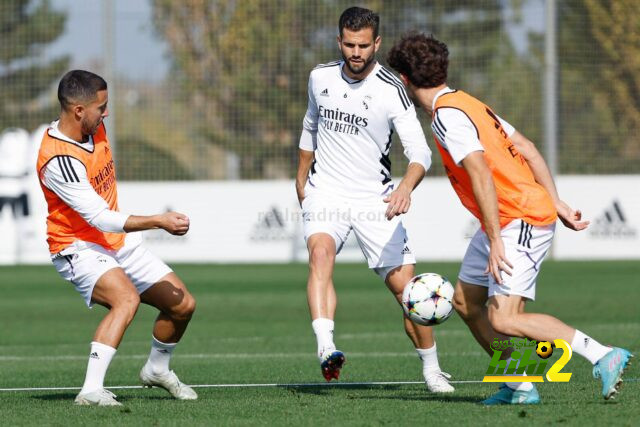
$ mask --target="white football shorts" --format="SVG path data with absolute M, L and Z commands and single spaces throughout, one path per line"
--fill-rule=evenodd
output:
M 94 286 L 102 275 L 113 268 L 122 268 L 136 288 L 140 295 L 167 274 L 172 272 L 171 268 L 141 245 L 142 240 L 141 233 L 128 233 L 125 238 L 125 243 L 123 247 L 116 251 L 109 250 L 97 244 L 83 241 L 76 241 L 69 247 L 52 257 L 52 261 L 56 269 L 62 278 L 72 283 L 90 308 L 93 304 L 91 300 Z
M 350 199 L 324 193 L 317 190 L 311 190 L 307 186 L 306 195 L 302 203 L 302 216 L 305 241 L 311 236 L 317 233 L 326 233 L 333 237 L 336 247 L 336 253 L 339 253 L 352 229 L 364 255 L 367 260 L 369 268 L 374 269 L 384 280 L 390 271 L 399 266 L 409 264 L 415 264 L 416 260 L 410 248 L 406 231 L 399 217 L 395 217 L 391 220 L 387 220 L 385 216 L 387 205 L 382 198 Z
M 533 226 L 519 219 L 511 222 L 500 231 L 504 243 L 506 259 L 513 265 L 511 276 L 502 271 L 503 285 L 498 284 L 492 274 L 484 274 L 488 264 L 489 250 L 490 245 L 487 235 L 482 229 L 478 230 L 471 240 L 464 257 L 459 275 L 459 279 L 465 283 L 488 287 L 488 296 L 501 295 L 518 295 L 531 300 L 535 299 L 536 280 L 541 264 L 551 245 L 555 229 L 555 223 L 544 226 Z

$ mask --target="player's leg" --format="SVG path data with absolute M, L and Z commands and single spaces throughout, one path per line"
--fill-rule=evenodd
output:
M 307 298 L 310 312 L 312 319 L 324 318 L 333 320 L 337 303 L 335 291 L 333 284 L 332 278 L 336 254 L 336 245 L 333 237 L 325 233 L 315 233 L 307 239 L 307 245 L 309 253 L 309 271 L 307 285 Z
M 58 256 L 53 262 L 56 269 L 63 278 L 71 282 L 82 296 L 88 306 L 95 303 L 105 306 L 109 311 L 98 325 L 91 345 L 85 378 L 82 389 L 75 400 L 76 404 L 108 406 L 119 405 L 112 393 L 104 389 L 104 378 L 126 329 L 135 315 L 140 301 L 135 288 L 110 252 L 96 245 L 78 242 L 80 249 L 75 246 L 68 248 L 67 256 Z
M 326 380 L 338 379 L 345 360 L 344 354 L 336 348 L 334 341 L 334 317 L 337 304 L 337 299 L 332 278 L 336 253 L 336 244 L 333 237 L 325 233 L 315 233 L 306 240 L 309 252 L 309 274 L 307 284 L 307 298 L 312 322 L 312 326 L 317 342 L 317 352 L 321 365 L 321 370 Z
M 459 279 L 454 292 L 453 305 L 456 311 L 465 323 L 476 340 L 487 353 L 491 356 L 493 355 L 491 344 L 496 338 L 500 340 L 508 339 L 508 337 L 495 331 L 489 322 L 486 304 L 488 299 L 488 288 L 484 286 L 469 284 Z
M 152 349 L 148 364 L 152 372 L 159 373 L 168 371 L 170 357 L 174 347 L 179 342 L 187 327 L 195 310 L 195 300 L 179 277 L 175 273 L 170 272 L 141 294 L 141 301 L 156 308 L 160 311 L 154 323 L 153 332 Z
M 423 374 L 428 390 L 435 392 L 453 392 L 454 388 L 448 383 L 449 374 L 442 372 L 438 360 L 436 343 L 434 339 L 433 331 L 432 327 L 417 324 L 413 322 L 403 313 L 403 319 L 405 331 L 407 335 L 412 342 L 423 364 Z M 400 305 L 402 304 L 402 296 L 405 286 L 414 277 L 415 273 L 414 264 L 406 264 L 392 269 L 386 274 L 385 283 Z
M 135 316 L 140 300 L 135 288 L 121 268 L 114 268 L 103 274 L 94 285 L 91 301 L 105 307 L 109 310 L 107 314 L 99 324 L 97 328 L 92 342 L 85 380 L 82 388 L 75 400 L 76 404 L 108 406 L 117 405 L 114 394 L 104 389 L 104 379 L 109 366 L 124 335 L 125 331 Z
M 374 199 L 357 204 L 353 209 L 352 216 L 352 225 L 356 237 L 370 268 L 374 270 L 384 281 L 400 305 L 404 288 L 414 275 L 415 258 L 410 248 L 407 233 L 399 217 L 395 217 L 391 220 L 387 220 L 385 214 L 388 205 L 378 199 Z M 428 390 L 436 392 L 449 392 L 454 390 L 447 380 L 447 374 L 442 373 L 438 364 L 437 351 L 431 328 L 415 324 L 406 318 L 403 312 L 403 323 L 405 331 L 412 342 L 423 364 L 423 372 Z
M 327 381 L 338 378 L 345 360 L 344 354 L 336 348 L 334 341 L 334 317 L 337 304 L 337 298 L 332 278 L 336 255 L 340 250 L 350 231 L 347 211 L 344 202 L 320 193 L 309 193 L 302 202 L 304 235 L 309 253 L 309 273 L 307 283 L 307 299 L 312 321 L 312 328 L 317 340 L 317 354 L 320 362 L 322 374 Z
M 603 385 L 602 394 L 605 399 L 609 399 L 617 393 L 621 382 L 622 375 L 633 355 L 626 349 L 606 347 L 591 337 L 552 316 L 545 314 L 524 312 L 524 299 L 517 295 L 495 295 L 489 299 L 488 313 L 491 324 L 494 329 L 506 335 L 531 338 L 537 341 L 547 341 L 552 342 L 556 339 L 562 339 L 571 345 L 572 351 L 586 358 L 594 367 L 594 376 L 601 379 Z
M 99 278 L 94 286 L 91 301 L 105 307 L 109 310 L 107 314 L 99 324 L 94 335 L 94 341 L 111 347 L 115 349 L 119 346 L 125 331 L 133 319 L 136 313 L 140 302 L 140 298 L 135 288 L 128 277 L 121 268 L 115 268 L 108 271 Z
M 459 279 L 455 290 L 453 303 L 456 310 L 468 327 L 476 340 L 489 355 L 493 356 L 491 344 L 496 338 L 501 341 L 508 339 L 509 337 L 495 330 L 489 321 L 488 312 L 486 305 L 488 300 L 490 283 L 490 278 L 485 272 L 487 266 L 489 253 L 489 242 L 487 236 L 482 230 L 478 230 L 471 240 L 465 254 L 459 274 Z M 539 403 L 539 397 L 535 388 L 532 383 L 507 382 L 503 385 L 498 392 L 482 403 L 486 404 Z M 506 361 L 506 366 L 509 366 L 512 348 L 502 349 L 501 359 Z M 502 229 L 504 242 L 507 247 L 512 232 L 505 234 Z M 512 253 L 507 253 L 507 258 L 513 263 L 511 259 Z M 534 291 L 530 289 L 531 297 Z
M 183 384 L 169 367 L 170 361 L 174 350 L 182 337 L 195 309 L 195 300 L 179 277 L 162 261 L 141 245 L 136 235 L 128 235 L 124 247 L 118 251 L 116 255 L 118 260 L 136 288 L 142 302 L 156 308 L 160 311 L 154 323 L 150 353 L 147 361 L 140 371 L 140 378 L 144 386 L 158 386 L 164 388 L 174 397 L 181 400 L 192 400 L 197 398 L 197 394 L 189 387 Z
M 594 366 L 594 376 L 602 378 L 603 394 L 606 400 L 616 393 L 621 381 L 622 374 L 632 356 L 627 350 L 607 347 L 556 318 L 546 314 L 524 312 L 525 300 L 534 300 L 536 280 L 542 262 L 551 243 L 554 232 L 554 225 L 538 227 L 519 221 L 514 221 L 502 230 L 506 255 L 514 267 L 510 276 L 503 275 L 503 284 L 498 284 L 490 276 L 489 293 L 488 317 L 494 330 L 506 335 L 531 338 L 537 341 L 551 341 L 560 338 L 570 343 L 573 351 L 589 360 Z

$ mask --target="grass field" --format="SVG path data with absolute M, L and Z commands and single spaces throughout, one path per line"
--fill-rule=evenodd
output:
M 8 425 L 250 425 L 492 425 L 499 423 L 610 425 L 637 425 L 640 414 L 640 368 L 635 363 L 627 373 L 622 392 L 615 401 L 605 403 L 599 393 L 600 384 L 591 378 L 591 365 L 576 354 L 563 371 L 573 373 L 570 383 L 545 383 L 538 386 L 543 403 L 534 407 L 482 407 L 476 403 L 497 389 L 495 384 L 459 383 L 455 394 L 445 396 L 429 394 L 422 384 L 361 385 L 348 383 L 421 381 L 421 364 L 402 330 L 400 309 L 377 277 L 362 265 L 337 265 L 335 275 L 339 304 L 336 319 L 336 342 L 349 358 L 339 382 L 344 386 L 286 385 L 267 387 L 200 387 L 198 402 L 172 401 L 162 389 L 114 389 L 124 406 L 119 408 L 76 407 L 71 402 L 78 390 L 0 391 L 1 424 Z M 306 265 L 240 265 L 236 266 L 176 265 L 174 270 L 183 278 L 198 301 L 196 314 L 171 364 L 186 383 L 205 385 L 228 384 L 310 384 L 323 382 L 315 355 L 315 342 L 308 317 L 305 294 Z M 57 276 L 52 266 L 36 267 L 0 267 L 0 388 L 79 387 L 83 381 L 89 341 L 105 310 L 100 306 L 88 311 L 74 290 Z M 538 298 L 529 310 L 553 313 L 604 343 L 620 345 L 640 354 L 640 262 L 547 262 L 538 283 Z M 456 316 L 436 328 L 441 367 L 457 380 L 481 380 L 489 360 Z M 137 385 L 137 373 L 147 357 L 154 310 L 142 306 L 125 337 L 107 375 L 107 386 Z M 455 279 L 458 264 L 419 264 L 417 271 L 435 271 Z

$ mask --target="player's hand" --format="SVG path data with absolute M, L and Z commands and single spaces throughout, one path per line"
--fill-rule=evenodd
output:
M 502 285 L 504 282 L 501 273 L 503 270 L 507 275 L 512 275 L 511 270 L 513 266 L 506 257 L 503 242 L 501 237 L 494 242 L 491 242 L 490 247 L 489 258 L 487 268 L 484 274 L 492 274 L 498 284 Z
M 411 192 L 399 187 L 383 200 L 388 206 L 385 215 L 388 220 L 390 220 L 394 217 L 408 212 L 409 208 L 411 204 Z
M 565 227 L 577 231 L 583 230 L 587 228 L 590 222 L 588 221 L 582 221 L 582 214 L 580 210 L 574 210 L 570 207 L 563 201 L 558 201 L 556 204 L 556 209 L 560 220 L 561 220 Z
M 187 233 L 189 229 L 190 223 L 189 218 L 185 215 L 180 213 L 174 212 L 166 212 L 160 216 L 160 227 L 169 233 L 175 235 L 183 235 Z

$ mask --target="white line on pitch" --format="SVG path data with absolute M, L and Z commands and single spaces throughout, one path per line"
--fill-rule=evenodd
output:
M 342 387 L 390 385 L 409 385 L 424 384 L 424 381 L 390 381 L 388 382 L 364 382 L 320 383 L 257 383 L 235 384 L 209 384 L 189 385 L 193 388 L 275 388 L 280 387 L 284 388 L 288 387 L 293 388 L 297 387 L 301 388 L 308 387 Z M 0 392 L 25 391 L 53 391 L 80 390 L 82 387 L 37 387 L 35 388 L 0 388 Z M 136 385 L 134 386 L 109 386 L 104 388 L 113 390 L 122 389 L 142 389 L 143 386 Z M 476 380 L 466 380 L 462 381 L 449 381 L 452 383 L 482 383 L 482 381 Z
M 366 386 L 403 385 L 422 385 L 425 381 L 381 381 L 379 382 L 364 382 L 308 383 L 256 383 L 234 384 L 209 384 L 189 385 L 193 388 L 291 388 L 320 387 L 343 387 Z M 80 390 L 82 387 L 36 387 L 30 388 L 26 387 L 24 388 L 0 388 L 0 392 L 37 391 L 67 391 Z M 451 380 L 450 383 L 457 384 L 474 384 L 483 383 L 483 380 Z M 128 389 L 141 389 L 144 387 L 139 385 L 130 386 L 110 386 L 105 388 L 113 390 Z M 640 381 L 640 378 L 629 378 L 624 380 L 626 382 L 635 382 Z

